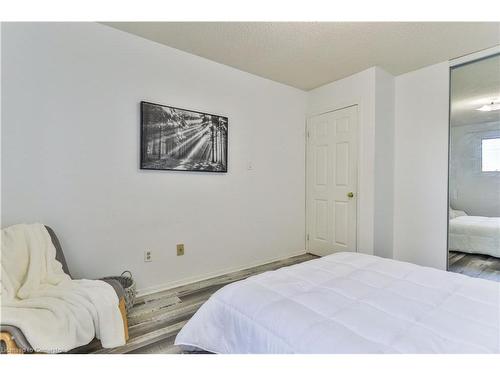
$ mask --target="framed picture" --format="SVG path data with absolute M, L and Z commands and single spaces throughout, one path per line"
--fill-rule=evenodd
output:
M 228 146 L 228 121 L 227 117 L 141 101 L 141 154 L 140 169 L 188 171 L 217 172 L 227 172 Z

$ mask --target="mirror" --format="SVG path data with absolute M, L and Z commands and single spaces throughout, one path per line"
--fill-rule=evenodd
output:
M 448 249 L 448 270 L 476 277 L 500 281 L 500 54 L 451 68 L 450 79 L 449 200 Z

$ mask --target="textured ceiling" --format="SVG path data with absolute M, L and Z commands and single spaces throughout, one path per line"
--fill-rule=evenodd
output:
M 457 126 L 489 122 L 500 121 L 500 111 L 483 112 L 476 110 L 484 105 L 492 102 L 500 102 L 500 55 L 489 58 L 458 67 L 452 70 L 451 77 L 451 126 Z
M 301 89 L 308 90 L 342 78 L 376 65 L 395 75 L 405 73 L 429 65 L 500 44 L 500 23 L 447 23 L 413 22 L 407 23 L 343 22 L 166 22 L 106 22 L 109 26 L 254 74 Z

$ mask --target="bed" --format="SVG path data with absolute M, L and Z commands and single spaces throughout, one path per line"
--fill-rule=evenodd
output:
M 470 277 L 383 258 L 356 253 L 337 253 L 331 255 L 259 275 L 228 285 L 217 292 L 201 307 L 176 337 L 175 344 L 186 350 L 200 350 L 219 353 L 500 353 L 500 283 Z
M 470 253 L 489 255 L 500 258 L 500 217 L 492 217 L 468 216 L 464 211 L 450 210 L 449 235 L 449 250 Z

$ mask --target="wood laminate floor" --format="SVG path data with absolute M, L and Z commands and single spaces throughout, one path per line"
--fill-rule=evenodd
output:
M 448 271 L 465 274 L 469 276 L 487 279 L 500 282 L 500 258 L 498 258 L 486 255 L 457 252 L 449 251 L 449 260 Z
M 95 340 L 85 347 L 73 351 L 70 353 L 116 353 L 147 354 L 161 353 L 166 354 L 181 353 L 180 349 L 173 345 L 176 335 L 203 303 L 217 290 L 230 283 L 264 272 L 299 263 L 313 259 L 317 257 L 309 253 L 269 263 L 255 267 L 167 290 L 137 298 L 134 307 L 128 312 L 129 328 L 130 337 L 126 345 L 111 349 L 103 349 L 100 345 L 99 341 Z

